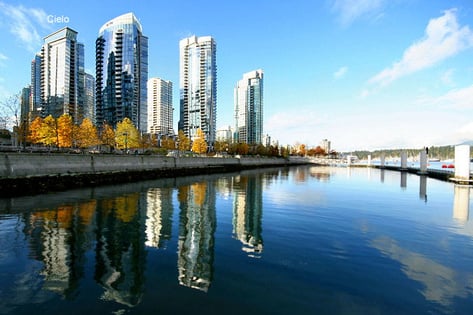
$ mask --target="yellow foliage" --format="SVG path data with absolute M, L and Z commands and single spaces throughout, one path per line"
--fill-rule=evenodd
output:
M 115 137 L 115 141 L 119 149 L 131 148 L 135 148 L 139 147 L 140 143 L 140 137 L 138 131 L 129 118 L 125 118 L 123 121 L 118 123 L 116 128 Z
M 41 136 L 45 145 L 51 146 L 56 145 L 58 144 L 56 120 L 50 115 L 43 120 L 43 123 L 40 130 Z
M 202 130 L 200 128 L 198 129 L 197 130 L 197 137 L 194 141 L 192 147 L 192 151 L 196 153 L 201 154 L 206 153 L 207 151 L 208 146 L 206 141 L 205 140 L 205 136 Z
M 58 146 L 63 148 L 66 147 L 72 147 L 73 133 L 73 129 L 74 125 L 73 124 L 72 118 L 69 114 L 64 114 L 57 119 L 57 132 Z
M 43 121 L 41 117 L 37 117 L 30 123 L 29 128 L 28 136 L 27 140 L 33 144 L 37 144 L 42 143 L 43 140 L 41 132 L 41 128 L 43 123 Z
M 97 133 L 97 129 L 88 118 L 85 118 L 82 122 L 80 126 L 78 127 L 77 132 L 76 138 L 77 140 L 77 145 L 81 148 L 85 148 L 95 146 L 99 144 L 98 134 Z

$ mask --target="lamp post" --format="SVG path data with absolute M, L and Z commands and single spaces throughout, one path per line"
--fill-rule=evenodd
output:
M 125 137 L 125 154 L 129 153 L 126 151 L 128 151 L 127 146 L 127 140 L 128 134 L 129 133 L 125 132 L 123 134 Z

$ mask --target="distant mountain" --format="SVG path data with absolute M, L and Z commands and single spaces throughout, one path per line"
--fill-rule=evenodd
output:
M 473 140 L 468 140 L 470 141 L 465 141 L 465 142 L 458 144 L 461 145 L 468 145 L 473 146 Z

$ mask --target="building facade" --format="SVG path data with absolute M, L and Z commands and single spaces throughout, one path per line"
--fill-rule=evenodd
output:
M 150 78 L 148 82 L 148 128 L 147 132 L 151 134 L 162 135 L 173 135 L 173 115 L 172 92 L 172 82 L 160 79 L 161 78 Z
M 248 144 L 262 144 L 263 126 L 263 72 L 261 69 L 253 71 L 244 74 L 242 79 L 238 81 L 234 91 L 235 121 L 235 142 L 244 142 Z
M 95 124 L 96 123 L 95 116 L 95 79 L 93 75 L 88 73 L 85 73 L 84 80 L 84 89 L 83 108 L 84 118 L 87 118 Z
M 79 71 L 79 64 L 83 64 L 84 52 L 83 45 L 77 42 L 77 32 L 67 27 L 65 27 L 45 37 L 41 52 L 41 70 L 40 74 L 41 96 L 41 115 L 44 117 L 50 115 L 56 118 L 64 114 L 68 114 L 72 116 L 74 121 L 77 122 L 81 115 L 81 109 L 79 103 L 79 83 L 81 79 Z
M 97 125 L 102 126 L 105 122 L 115 128 L 117 123 L 128 117 L 140 131 L 147 132 L 147 91 L 148 69 L 148 38 L 142 34 L 142 26 L 133 13 L 128 13 L 110 20 L 101 27 L 96 42 L 96 119 Z
M 29 118 L 32 120 L 37 117 L 41 115 L 41 58 L 41 54 L 37 53 L 31 63 L 31 75 L 30 108 Z
M 216 130 L 217 92 L 216 42 L 212 37 L 208 36 L 202 37 L 193 36 L 180 40 L 180 119 L 178 125 L 178 129 L 183 131 L 186 136 L 194 140 L 197 134 L 199 127 L 205 135 L 207 143 L 211 146 L 215 142 Z

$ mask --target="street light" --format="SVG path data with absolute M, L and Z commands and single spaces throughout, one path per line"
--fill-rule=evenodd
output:
M 128 134 L 127 132 L 123 132 L 125 133 L 121 134 L 125 136 L 125 154 L 129 153 L 126 151 L 128 151 L 127 146 L 127 140 Z

